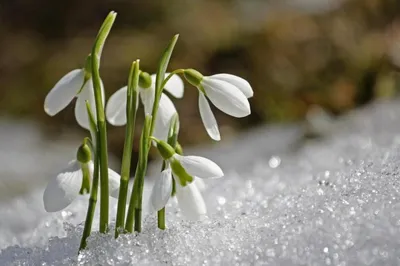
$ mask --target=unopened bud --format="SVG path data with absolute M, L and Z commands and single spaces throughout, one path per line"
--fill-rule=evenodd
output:
M 80 163 L 84 164 L 87 164 L 91 159 L 91 151 L 89 146 L 85 143 L 84 143 L 78 148 L 77 155 L 77 159 Z
M 146 72 L 141 72 L 139 75 L 139 85 L 140 87 L 146 89 L 144 88 L 149 88 L 152 84 L 152 80 L 150 75 Z

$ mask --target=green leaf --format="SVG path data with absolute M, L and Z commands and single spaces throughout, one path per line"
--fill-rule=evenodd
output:
M 141 137 L 140 142 L 140 159 L 139 157 L 140 165 L 141 169 L 142 169 L 146 168 L 147 162 L 148 151 L 150 147 L 149 146 L 149 133 L 151 125 L 152 119 L 151 115 L 146 115 L 143 128 Z
M 106 18 L 103 23 L 100 29 L 96 38 L 92 54 L 100 59 L 103 48 L 105 42 L 112 27 L 116 17 L 117 13 L 113 11 L 111 11 Z
M 162 55 L 159 65 L 156 78 L 156 95 L 160 95 L 162 91 L 162 86 L 161 86 L 164 80 L 166 71 L 174 48 L 180 34 L 176 34 L 172 39 Z

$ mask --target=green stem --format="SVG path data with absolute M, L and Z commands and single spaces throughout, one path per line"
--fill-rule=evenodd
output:
M 96 106 L 96 111 L 98 130 L 97 142 L 98 144 L 97 149 L 99 150 L 100 176 L 100 220 L 99 229 L 101 233 L 107 232 L 108 228 L 109 214 L 109 210 L 108 165 L 107 137 L 105 117 L 102 95 L 102 85 L 99 70 L 100 64 L 100 60 L 104 44 L 115 20 L 116 13 L 112 11 L 106 18 L 103 23 L 96 38 L 92 51 L 91 56 L 92 79 Z
M 164 88 L 166 84 L 173 75 L 178 74 L 184 73 L 184 69 L 177 69 L 170 73 L 169 74 L 165 79 L 162 84 L 162 88 Z
M 141 232 L 141 225 L 142 203 L 142 196 L 144 184 L 144 178 L 146 173 L 147 167 L 147 162 L 149 147 L 149 132 L 151 119 L 149 115 L 145 117 L 144 127 L 141 135 L 140 144 L 139 155 L 139 159 L 135 175 L 134 183 L 131 195 L 130 201 L 125 228 L 128 232 L 133 232 L 133 223 L 135 226 L 135 231 Z
M 165 207 L 163 208 L 157 212 L 158 224 L 158 228 L 162 230 L 165 230 L 166 229 L 165 216 Z
M 134 218 L 135 203 L 135 199 L 133 189 L 131 193 L 130 202 L 128 209 L 127 216 L 125 224 L 125 230 L 130 233 L 132 233 L 133 232 Z M 139 166 L 137 166 L 135 176 L 134 182 L 136 183 L 137 178 L 138 176 Z M 134 184 L 133 188 L 135 188 L 135 184 Z
M 127 197 L 131 163 L 131 158 L 133 142 L 135 122 L 136 118 L 136 105 L 138 98 L 138 91 L 139 69 L 139 59 L 132 64 L 131 68 L 128 82 L 127 97 L 127 105 L 126 110 L 127 122 L 125 136 L 126 134 L 122 162 L 121 171 L 120 188 L 119 192 L 117 213 L 116 217 L 115 238 L 117 238 L 119 234 L 119 230 L 124 229 L 124 223 L 126 208 Z
M 98 132 L 97 136 L 99 147 L 100 173 L 100 220 L 99 229 L 101 233 L 105 233 L 108 229 L 109 211 L 109 204 L 108 171 L 108 161 L 107 140 L 107 136 L 105 119 L 103 103 L 102 96 L 102 90 L 99 69 L 99 60 L 97 56 L 92 55 L 92 77 L 94 89 L 94 93 L 96 106 L 96 111 L 98 128 Z
M 166 226 L 165 219 L 165 207 L 163 208 L 157 212 L 158 228 L 162 230 L 165 230 Z M 166 166 L 166 162 L 164 160 L 162 166 L 161 171 L 165 170 Z
M 93 219 L 95 211 L 95 206 L 96 208 L 98 190 L 99 182 L 99 165 L 98 160 L 97 153 L 95 153 L 94 168 L 93 179 L 92 184 L 92 188 L 89 201 L 88 209 L 85 222 L 83 233 L 80 244 L 79 251 L 80 251 L 85 248 L 86 248 L 86 241 L 89 236 L 91 232 Z

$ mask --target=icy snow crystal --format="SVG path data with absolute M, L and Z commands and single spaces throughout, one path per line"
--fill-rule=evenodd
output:
M 208 182 L 204 195 L 209 211 L 208 218 L 195 223 L 183 220 L 174 202 L 167 207 L 167 231 L 157 230 L 155 214 L 146 217 L 143 233 L 123 236 L 116 240 L 111 235 L 92 234 L 87 249 L 78 256 L 77 251 L 82 229 L 82 223 L 86 208 L 86 199 L 82 198 L 66 210 L 68 215 L 57 214 L 44 217 L 37 227 L 32 229 L 34 233 L 28 243 L 7 247 L 0 252 L 0 265 L 237 265 L 400 265 L 400 183 L 399 179 L 400 145 L 400 105 L 398 101 L 378 103 L 348 115 L 333 125 L 331 135 L 319 140 L 298 142 L 298 128 L 293 127 L 255 130 L 242 136 L 238 148 L 227 145 L 198 153 L 214 160 L 224 168 L 226 174 L 224 178 Z M 23 205 L 0 206 L 1 219 L 18 219 L 8 213 L 26 210 L 39 201 L 27 202 Z M 1 230 L 1 243 L 6 243 L 10 237 L 19 238 L 18 232 L 13 237 Z M 64 221 L 68 222 L 61 231 L 60 226 Z M 36 197 L 38 191 L 25 197 Z

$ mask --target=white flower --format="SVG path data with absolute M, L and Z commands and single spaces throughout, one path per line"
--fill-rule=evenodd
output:
M 234 75 L 228 74 L 217 74 L 215 75 L 202 77 L 199 87 L 199 109 L 202 120 L 207 132 L 211 138 L 217 141 L 221 139 L 217 122 L 208 102 L 205 96 L 219 109 L 223 112 L 231 116 L 240 118 L 247 116 L 251 113 L 250 106 L 248 99 L 253 96 L 253 91 L 249 83 L 244 79 Z
M 155 123 L 153 135 L 159 139 L 166 140 L 168 136 L 169 129 L 172 117 L 177 112 L 174 105 L 168 96 L 163 93 L 160 98 L 159 107 Z M 113 94 L 108 101 L 106 108 L 106 116 L 109 123 L 116 126 L 120 126 L 126 124 L 127 87 L 125 86 Z M 140 97 L 143 104 L 146 115 L 151 114 L 153 106 L 155 94 L 155 83 L 156 75 L 151 75 L 152 85 L 148 88 L 139 88 Z M 183 81 L 181 79 L 178 75 L 173 75 L 166 84 L 165 89 L 167 91 L 173 96 L 177 98 L 182 98 L 184 91 Z
M 204 189 L 204 183 L 198 178 L 218 178 L 223 176 L 223 172 L 220 167 L 209 159 L 197 156 L 184 156 L 175 154 L 167 161 L 171 162 L 171 168 L 168 168 L 161 173 L 161 177 L 156 180 L 151 193 L 150 200 L 152 207 L 157 211 L 163 208 L 167 204 L 172 192 L 172 173 L 175 179 L 176 189 L 176 195 L 180 209 L 185 216 L 191 220 L 197 220 L 206 214 L 206 206 L 202 196 L 200 190 Z M 181 169 L 177 168 L 175 162 L 178 162 L 181 167 L 183 167 L 184 173 L 182 173 Z M 182 179 L 188 178 L 187 174 L 191 179 L 189 183 L 187 179 L 182 183 Z
M 187 173 L 191 176 L 195 176 L 201 178 L 206 179 L 221 178 L 224 174 L 221 168 L 217 164 L 210 160 L 206 158 L 198 156 L 185 156 L 175 153 L 168 161 L 177 160 Z M 172 164 L 172 170 L 174 171 L 174 165 L 176 164 Z M 175 175 L 179 175 L 180 173 L 174 172 Z
M 203 217 L 207 212 L 205 203 L 199 189 L 194 182 L 189 183 L 184 186 L 181 185 L 179 180 L 176 180 L 176 196 L 178 203 L 180 209 L 185 217 L 191 220 L 197 220 Z M 165 207 L 172 194 L 172 189 L 173 183 L 172 178 L 172 173 L 170 167 L 161 172 L 161 177 L 157 179 L 153 187 L 150 197 L 150 203 L 153 209 L 157 211 Z
M 45 190 L 43 196 L 44 207 L 47 212 L 56 212 L 61 210 L 67 207 L 78 195 L 82 185 L 83 174 L 81 168 L 81 164 L 76 160 L 74 160 L 69 163 L 68 167 L 59 173 L 56 177 L 49 181 Z M 110 197 L 118 198 L 120 180 L 120 176 L 110 168 L 108 172 L 109 176 L 109 187 Z M 94 169 L 93 161 L 89 161 L 88 165 L 89 169 L 89 175 L 90 179 L 92 178 Z
M 76 97 L 77 97 L 75 108 L 75 116 L 79 125 L 84 128 L 89 129 L 89 121 L 87 113 L 85 100 L 88 100 L 96 119 L 96 109 L 92 79 L 88 79 L 83 87 L 82 87 L 85 77 L 85 69 L 75 69 L 63 76 L 46 96 L 44 104 L 44 110 L 48 115 L 53 116 L 62 110 Z M 102 85 L 102 89 L 103 105 L 104 103 L 104 90 Z

